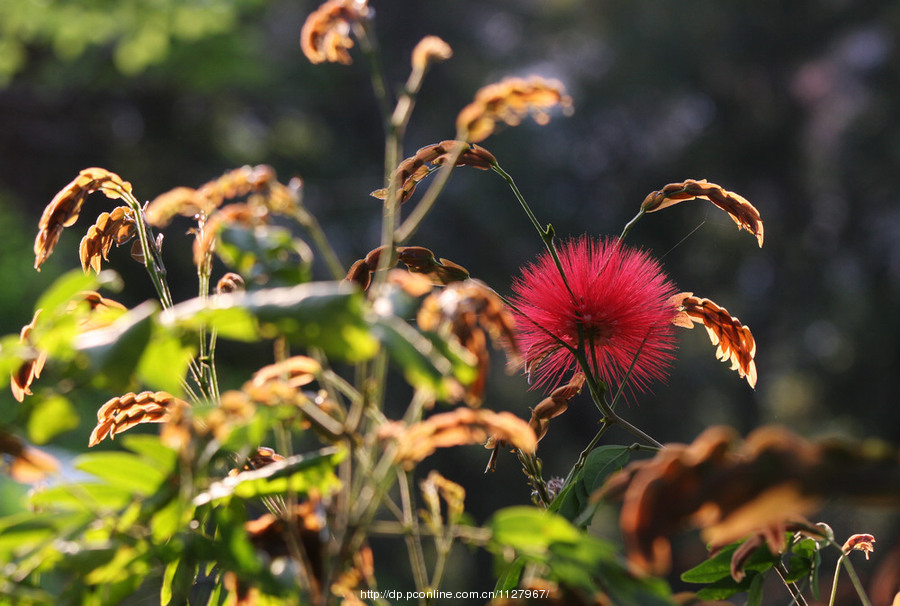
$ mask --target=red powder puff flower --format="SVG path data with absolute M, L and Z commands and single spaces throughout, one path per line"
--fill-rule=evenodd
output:
M 542 254 L 535 263 L 527 265 L 514 281 L 512 302 L 516 309 L 516 333 L 528 373 L 536 378 L 536 385 L 551 388 L 561 383 L 564 374 L 576 368 L 576 357 L 560 341 L 573 348 L 581 347 L 595 376 L 609 385 L 621 384 L 634 361 L 629 381 L 631 391 L 645 390 L 650 381 L 665 378 L 675 345 L 673 319 L 677 311 L 668 299 L 677 292 L 657 262 L 644 252 L 621 246 L 617 240 L 595 240 L 585 236 L 559 245 L 558 254 L 566 278 L 565 282 L 549 253 Z

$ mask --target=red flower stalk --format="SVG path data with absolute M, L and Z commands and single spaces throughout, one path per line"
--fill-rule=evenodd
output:
M 583 351 L 593 374 L 608 385 L 621 384 L 634 362 L 629 379 L 630 391 L 644 391 L 651 381 L 665 378 L 675 345 L 673 320 L 677 310 L 668 300 L 677 291 L 658 263 L 644 252 L 622 246 L 615 240 L 595 240 L 584 236 L 566 242 L 558 247 L 558 256 L 566 278 L 565 282 L 551 255 L 546 253 L 524 268 L 512 285 L 514 294 L 511 300 L 516 310 L 516 330 L 520 348 L 524 354 L 526 371 L 536 379 L 536 385 L 550 389 L 559 385 L 566 373 L 577 368 L 576 356 L 561 343 Z

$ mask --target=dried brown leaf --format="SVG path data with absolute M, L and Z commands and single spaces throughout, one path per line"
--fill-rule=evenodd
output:
M 308 16 L 301 30 L 300 42 L 303 53 L 311 63 L 334 62 L 344 64 L 353 63 L 348 51 L 354 45 L 350 35 L 352 25 L 368 16 L 369 12 L 367 0 L 328 0 Z
M 110 212 L 104 212 L 100 214 L 94 225 L 92 225 L 80 243 L 79 254 L 83 270 L 87 272 L 89 267 L 99 274 L 102 259 L 108 261 L 108 254 L 114 244 L 120 246 L 131 240 L 137 232 L 133 211 L 129 207 L 121 206 Z
M 764 232 L 763 222 L 757 209 L 748 201 L 740 195 L 726 190 L 719 185 L 702 180 L 695 180 L 689 179 L 683 182 L 668 184 L 660 190 L 652 192 L 647 196 L 642 204 L 642 209 L 646 212 L 654 212 L 684 201 L 699 199 L 707 200 L 727 213 L 733 219 L 740 229 L 744 229 L 756 236 L 759 246 L 763 246 Z
M 35 262 L 34 267 L 39 270 L 44 261 L 50 256 L 64 228 L 73 225 L 77 220 L 84 202 L 90 194 L 100 190 L 107 198 L 114 199 L 131 196 L 131 184 L 123 180 L 116 174 L 101 168 L 93 167 L 82 170 L 78 176 L 57 193 L 42 213 L 39 223 L 39 230 L 34 243 Z
M 435 414 L 427 419 L 407 427 L 401 423 L 384 427 L 380 436 L 396 440 L 397 446 L 395 460 L 409 468 L 434 453 L 437 449 L 472 444 L 482 444 L 491 436 L 496 436 L 512 446 L 532 453 L 537 443 L 535 434 L 525 421 L 508 412 L 498 412 L 482 409 L 459 408 L 451 412 Z
M 0 431 L 0 455 L 8 455 L 12 459 L 8 467 L 8 475 L 17 482 L 32 484 L 42 481 L 49 475 L 59 470 L 59 461 L 53 456 L 27 444 L 20 438 L 12 434 Z
M 683 293 L 675 298 L 681 298 L 679 311 L 674 321 L 677 325 L 690 328 L 687 319 L 694 323 L 703 324 L 713 345 L 717 347 L 716 355 L 719 360 L 730 361 L 732 370 L 737 370 L 740 376 L 746 379 L 749 385 L 755 388 L 757 380 L 757 371 L 755 363 L 756 344 L 750 329 L 737 318 L 730 315 L 727 310 L 708 299 L 695 298 L 691 293 Z
M 40 375 L 46 362 L 47 356 L 46 352 L 33 350 L 30 356 L 24 360 L 16 370 L 11 373 L 10 384 L 12 394 L 17 401 L 23 402 L 26 395 L 33 395 L 30 388 L 32 384 Z M 37 310 L 31 322 L 22 328 L 20 332 L 20 343 L 27 344 L 41 310 Z
M 260 387 L 271 381 L 283 381 L 294 388 L 302 387 L 316 380 L 317 374 L 321 372 L 321 365 L 315 360 L 306 356 L 298 355 L 274 364 L 262 367 L 253 376 L 250 382 L 253 387 Z
M 437 36 L 426 36 L 416 45 L 412 53 L 412 67 L 414 71 L 422 72 L 429 66 L 434 63 L 444 61 L 452 57 L 452 49 L 447 43 Z
M 512 127 L 518 125 L 523 118 L 530 115 L 538 124 L 546 124 L 549 120 L 549 111 L 558 107 L 567 112 L 571 109 L 572 101 L 559 81 L 532 76 L 526 79 L 520 78 L 508 78 L 498 83 L 491 84 L 477 91 L 473 102 L 461 110 L 457 118 L 457 131 L 459 138 L 472 142 L 482 141 L 493 133 L 498 122 L 504 122 Z
M 171 413 L 177 407 L 190 408 L 188 403 L 164 391 L 154 392 L 145 391 L 140 393 L 131 392 L 108 400 L 97 412 L 98 423 L 92 432 L 89 441 L 89 446 L 94 446 L 108 436 L 113 439 L 115 435 L 141 423 L 165 423 L 169 421 Z

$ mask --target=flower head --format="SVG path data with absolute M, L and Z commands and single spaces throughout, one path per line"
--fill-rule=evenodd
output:
M 608 384 L 621 384 L 631 367 L 629 382 L 632 391 L 645 389 L 650 381 L 664 378 L 675 346 L 672 322 L 678 310 L 667 300 L 677 291 L 657 262 L 644 252 L 626 247 L 613 240 L 595 240 L 586 236 L 563 243 L 557 249 L 565 281 L 549 253 L 542 254 L 535 263 L 527 265 L 514 281 L 512 301 L 516 310 L 516 330 L 527 371 L 535 377 L 537 385 L 551 388 L 561 383 L 564 374 L 576 368 L 577 358 L 568 348 L 581 349 L 594 375 Z

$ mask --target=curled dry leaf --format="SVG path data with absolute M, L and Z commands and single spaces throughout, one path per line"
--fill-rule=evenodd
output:
M 717 346 L 716 356 L 719 360 L 731 362 L 731 370 L 737 370 L 740 376 L 746 380 L 750 386 L 755 388 L 757 380 L 757 371 L 754 358 L 756 351 L 755 340 L 749 328 L 741 323 L 739 319 L 730 315 L 727 310 L 719 306 L 711 300 L 694 297 L 692 293 L 682 293 L 669 300 L 680 310 L 672 322 L 676 325 L 692 329 L 694 323 L 703 324 L 713 345 Z
M 594 501 L 605 498 L 623 500 L 620 521 L 629 561 L 639 569 L 662 575 L 669 569 L 671 559 L 669 536 L 688 524 L 701 529 L 703 539 L 715 549 L 748 536 L 760 533 L 774 552 L 784 539 L 777 538 L 779 525 L 801 522 L 829 497 L 844 497 L 863 502 L 896 505 L 900 500 L 900 455 L 891 447 L 869 443 L 852 444 L 829 441 L 814 443 L 782 428 L 767 426 L 754 431 L 742 443 L 731 428 L 715 427 L 703 432 L 691 445 L 669 444 L 652 459 L 634 462 L 612 477 L 591 497 Z
M 77 177 L 56 194 L 43 212 L 39 222 L 39 230 L 34 243 L 35 262 L 34 266 L 38 271 L 41 265 L 51 254 L 64 228 L 73 225 L 77 220 L 84 202 L 90 194 L 100 191 L 109 199 L 131 198 L 132 186 L 116 174 L 101 168 L 93 167 L 82 170 Z
M 379 433 L 381 438 L 394 440 L 396 444 L 395 460 L 410 469 L 417 463 L 434 453 L 437 449 L 470 444 L 483 444 L 491 435 L 504 440 L 513 447 L 521 449 L 526 452 L 533 452 L 537 442 L 534 432 L 525 421 L 508 412 L 496 412 L 484 409 L 459 408 L 450 412 L 436 414 L 423 421 L 407 426 L 401 422 L 395 422 L 384 425 Z
M 167 423 L 174 409 L 181 407 L 186 408 L 191 407 L 188 403 L 164 391 L 154 392 L 145 391 L 137 394 L 132 392 L 112 398 L 105 403 L 97 412 L 98 423 L 92 432 L 89 441 L 89 446 L 94 446 L 108 436 L 113 439 L 115 435 L 141 423 Z
M 270 165 L 246 165 L 230 171 L 196 189 L 185 187 L 177 187 L 158 196 L 147 205 L 145 215 L 147 222 L 152 226 L 161 228 L 169 225 L 175 216 L 193 217 L 197 215 L 208 216 L 227 201 L 246 197 L 248 205 L 261 207 L 275 214 L 292 215 L 296 213 L 299 207 L 299 195 L 297 190 L 278 182 L 276 173 Z
M 352 25 L 368 17 L 369 13 L 367 0 L 328 0 L 308 16 L 301 30 L 300 42 L 303 53 L 311 63 L 335 62 L 347 65 L 353 63 L 348 51 L 354 45 L 350 35 Z
M 584 373 L 578 372 L 572 378 L 569 383 L 554 390 L 532 410 L 532 414 L 529 424 L 535 432 L 539 441 L 545 436 L 549 428 L 550 420 L 560 415 L 566 411 L 570 400 L 581 392 L 586 379 Z
M 863 551 L 867 560 L 869 559 L 869 555 L 874 551 L 874 547 L 875 539 L 873 535 L 865 533 L 851 535 L 843 545 L 842 550 L 844 554 L 848 554 L 854 550 Z
M 0 431 L 0 455 L 7 455 L 12 459 L 6 470 L 11 478 L 18 482 L 31 484 L 44 480 L 46 476 L 57 471 L 60 465 L 56 458 L 42 451 L 27 444 L 20 438 L 14 435 Z M 4 465 L 3 460 L 0 456 L 0 466 Z
M 448 334 L 456 338 L 463 347 L 475 356 L 478 367 L 478 375 L 473 383 L 467 387 L 466 400 L 471 406 L 481 403 L 490 363 L 490 355 L 487 346 L 488 339 L 505 350 L 510 368 L 518 365 L 520 356 L 514 336 L 515 323 L 512 315 L 500 297 L 491 289 L 480 281 L 470 279 L 463 282 L 456 282 L 443 289 L 429 294 L 422 303 L 417 316 L 417 323 L 422 330 Z
M 232 477 L 244 471 L 251 471 L 259 469 L 267 465 L 279 462 L 284 461 L 284 457 L 271 448 L 263 446 L 259 446 L 247 459 L 240 469 L 234 469 L 230 470 L 228 475 Z
M 10 385 L 13 396 L 18 402 L 23 402 L 26 395 L 33 395 L 30 388 L 35 379 L 39 378 L 47 359 L 47 352 L 32 350 L 31 354 L 24 360 L 16 370 L 11 373 Z M 29 344 L 29 339 L 41 310 L 37 310 L 31 322 L 22 328 L 20 332 L 20 343 Z
M 298 388 L 306 385 L 314 381 L 322 366 L 315 360 L 306 356 L 298 355 L 274 364 L 263 367 L 254 374 L 250 382 L 253 387 L 260 387 L 267 383 L 274 381 L 285 381 L 290 387 Z
M 440 498 L 447 504 L 447 520 L 449 524 L 456 524 L 462 516 L 465 510 L 464 502 L 465 498 L 465 489 L 460 485 L 446 478 L 435 470 L 431 470 L 426 479 L 420 482 L 420 489 L 423 501 L 427 508 L 419 513 L 428 527 L 437 535 L 441 534 L 444 521 L 441 512 Z
M 482 147 L 465 141 L 447 140 L 439 143 L 422 147 L 412 156 L 403 160 L 391 174 L 391 179 L 399 193 L 399 200 L 401 204 L 409 200 L 413 194 L 417 185 L 439 166 L 445 164 L 455 157 L 455 166 L 468 166 L 482 170 L 488 170 L 497 163 L 495 156 Z M 373 197 L 384 200 L 388 197 L 388 188 L 383 188 L 370 193 Z
M 245 289 L 245 283 L 243 279 L 239 274 L 232 272 L 227 272 L 218 281 L 215 290 L 216 294 L 226 294 L 236 292 L 243 292 Z
M 436 36 L 426 36 L 416 44 L 412 53 L 412 70 L 419 72 L 424 72 L 427 67 L 434 63 L 445 61 L 452 57 L 452 49 L 445 41 Z
M 81 241 L 79 248 L 79 256 L 83 270 L 87 273 L 89 267 L 99 274 L 101 266 L 101 259 L 108 261 L 108 254 L 114 244 L 120 246 L 131 240 L 138 233 L 133 211 L 128 206 L 120 206 L 109 212 L 104 212 L 100 214 L 94 225 L 89 228 L 87 233 Z
M 498 83 L 493 83 L 477 91 L 474 101 L 462 109 L 457 118 L 457 129 L 458 137 L 470 142 L 482 141 L 493 133 L 497 122 L 503 122 L 511 126 L 517 126 L 523 118 L 530 115 L 538 124 L 546 124 L 549 120 L 549 111 L 558 107 L 567 113 L 571 110 L 572 100 L 565 92 L 564 86 L 558 81 L 537 76 L 526 78 L 508 78 Z
M 435 284 L 448 284 L 468 279 L 469 273 L 465 268 L 444 258 L 436 259 L 432 251 L 427 248 L 416 246 L 396 247 L 397 260 L 404 263 L 409 271 L 427 276 Z M 369 252 L 365 258 L 354 262 L 344 280 L 356 283 L 363 289 L 367 289 L 371 281 L 371 273 L 377 270 L 385 247 L 379 247 Z
M 759 247 L 763 246 L 764 232 L 763 223 L 758 211 L 751 203 L 741 196 L 733 192 L 727 191 L 719 185 L 702 180 L 695 180 L 689 179 L 683 182 L 668 184 L 660 190 L 652 192 L 646 197 L 641 207 L 644 212 L 654 212 L 683 201 L 699 199 L 707 200 L 727 213 L 733 219 L 740 229 L 744 229 L 756 236 Z

